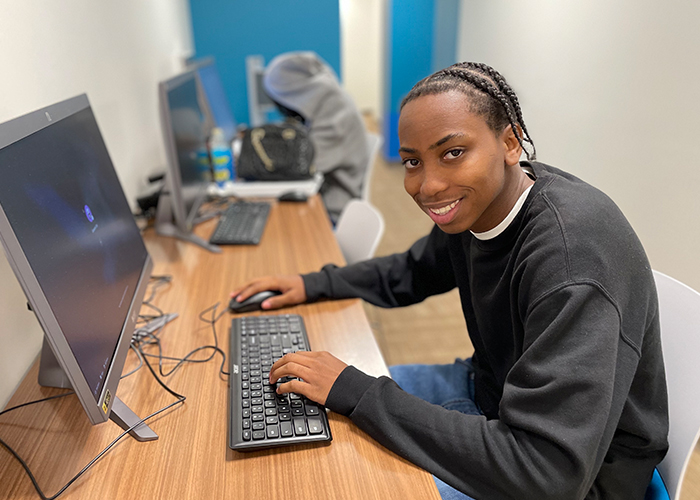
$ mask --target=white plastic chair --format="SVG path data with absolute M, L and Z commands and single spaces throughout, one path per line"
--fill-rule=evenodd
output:
M 657 468 L 668 490 L 671 499 L 679 500 L 684 476 L 690 459 L 700 436 L 700 400 L 696 385 L 700 375 L 700 293 L 680 282 L 658 271 L 654 271 L 659 301 L 662 344 L 667 381 L 669 402 L 669 451 Z
M 371 177 L 377 156 L 383 142 L 383 136 L 371 132 L 366 132 L 367 140 L 367 145 L 369 153 L 368 164 L 364 176 L 361 194 L 361 199 L 365 201 L 369 201 Z
M 384 230 L 384 221 L 382 215 L 366 200 L 353 199 L 345 205 L 339 217 L 335 231 L 336 238 L 347 263 L 352 264 L 373 257 Z

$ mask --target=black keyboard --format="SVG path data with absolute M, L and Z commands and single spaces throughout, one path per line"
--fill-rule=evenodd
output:
M 266 224 L 270 209 L 270 204 L 266 202 L 234 202 L 223 213 L 215 230 L 210 239 L 210 243 L 222 245 L 233 244 L 259 244 L 264 229 Z
M 232 320 L 230 347 L 229 447 L 236 450 L 246 450 L 331 440 L 332 436 L 324 407 L 300 395 L 294 394 L 276 394 L 276 385 L 269 384 L 269 370 L 274 362 L 288 352 L 310 350 L 303 320 L 299 315 L 257 316 L 237 317 Z M 281 384 L 289 379 L 285 378 L 276 383 Z

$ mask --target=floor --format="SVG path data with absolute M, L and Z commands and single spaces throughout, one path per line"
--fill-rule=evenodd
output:
M 422 303 L 405 308 L 383 309 L 365 303 L 366 312 L 387 365 L 415 363 L 450 363 L 457 357 L 469 357 L 473 351 L 461 311 L 458 294 L 455 290 L 444 295 L 432 297 Z M 399 164 L 391 164 L 378 157 L 372 173 L 370 200 L 384 216 L 386 227 L 384 236 L 377 251 L 378 256 L 405 251 L 410 245 L 430 231 L 432 223 L 405 192 L 403 186 L 403 167 Z M 691 458 L 680 500 L 700 500 L 700 447 L 697 447 Z M 372 122 L 368 120 L 368 129 L 377 130 Z

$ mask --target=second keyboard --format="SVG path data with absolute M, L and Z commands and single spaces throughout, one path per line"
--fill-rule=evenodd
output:
M 222 245 L 237 244 L 259 244 L 270 212 L 270 204 L 266 202 L 234 202 L 223 213 L 215 230 L 210 239 L 210 243 Z

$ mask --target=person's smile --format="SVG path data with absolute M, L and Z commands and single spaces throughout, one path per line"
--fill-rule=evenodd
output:
M 447 224 L 453 220 L 456 215 L 461 204 L 462 198 L 453 201 L 428 203 L 421 203 L 425 211 L 436 224 Z

